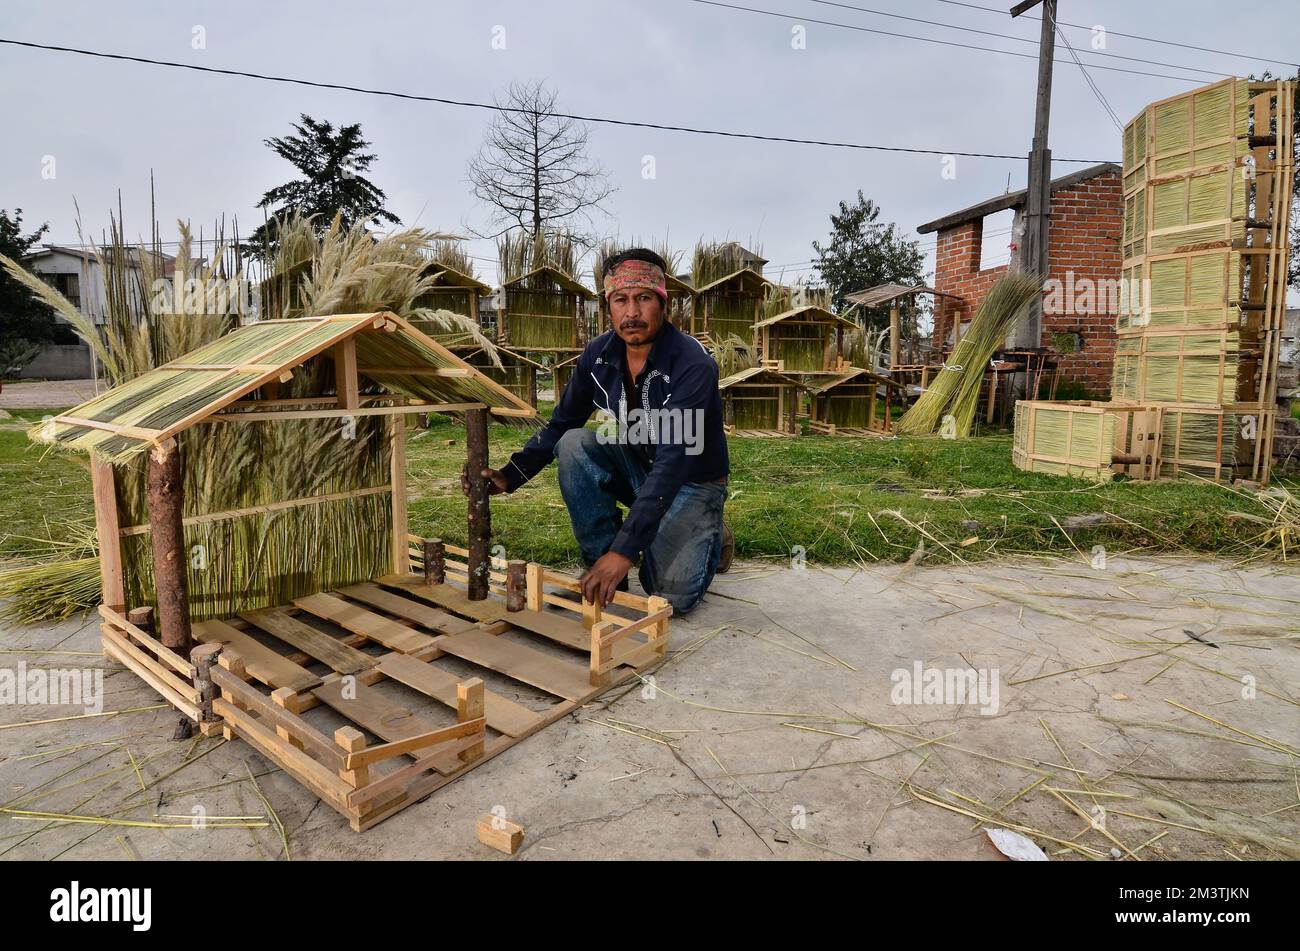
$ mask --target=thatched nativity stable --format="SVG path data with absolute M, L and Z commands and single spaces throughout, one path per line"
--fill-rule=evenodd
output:
M 841 373 L 843 369 L 841 358 L 844 332 L 856 330 L 857 325 L 820 306 L 808 305 L 790 309 L 755 323 L 753 328 L 761 364 L 783 373 L 804 375 Z
M 891 378 L 860 368 L 849 368 L 811 390 L 810 427 L 812 431 L 829 435 L 878 437 L 892 434 L 892 409 L 893 397 L 897 396 L 901 405 L 906 387 Z M 883 402 L 883 417 L 878 411 L 878 402 Z
M 363 831 L 565 715 L 607 688 L 662 660 L 668 644 L 666 600 L 619 593 L 608 610 L 558 597 L 552 589 L 578 591 L 578 581 L 535 564 L 489 558 L 490 518 L 485 480 L 472 477 L 465 549 L 407 534 L 406 417 L 432 411 L 464 414 L 469 472 L 486 466 L 488 418 L 529 425 L 537 412 L 402 319 L 387 312 L 260 322 L 242 327 L 54 418 L 40 433 L 42 440 L 91 453 L 103 596 L 101 633 L 104 652 L 145 681 L 202 731 L 245 740 Z M 202 483 L 211 474 L 185 468 L 196 447 L 214 439 L 249 463 L 224 493 Z M 186 501 L 197 498 L 231 505 L 200 512 Z
M 503 309 L 498 315 L 498 342 L 520 353 L 580 351 L 590 336 L 585 321 L 587 303 L 596 299 L 592 291 L 566 273 L 554 267 L 544 265 L 503 284 Z
M 743 268 L 695 289 L 694 317 L 690 330 L 693 335 L 706 337 L 716 341 L 722 341 L 733 335 L 750 344 L 754 343 L 754 327 L 762 318 L 763 304 L 770 286 L 762 275 L 749 268 Z
M 724 428 L 728 435 L 762 437 L 796 436 L 800 434 L 797 416 L 800 400 L 806 389 L 805 385 L 796 379 L 763 367 L 752 367 L 719 380 L 719 389 L 723 400 Z
M 447 310 L 471 318 L 479 327 L 483 325 L 479 303 L 481 298 L 492 294 L 492 288 L 485 283 L 446 264 L 436 262 L 430 264 L 426 270 L 432 281 L 432 286 L 414 302 L 416 306 L 433 310 Z M 426 328 L 415 322 L 418 328 L 428 333 Z

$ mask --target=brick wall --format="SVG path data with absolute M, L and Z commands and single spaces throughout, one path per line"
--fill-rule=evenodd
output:
M 1053 334 L 1078 334 L 1079 351 L 1061 355 L 1062 379 L 1079 383 L 1101 399 L 1109 394 L 1115 341 L 1116 302 L 1113 289 L 1118 287 L 1122 262 L 1121 247 L 1123 204 L 1120 174 L 1110 171 L 1053 193 L 1049 241 L 1049 280 L 1060 281 L 1061 292 L 1054 296 L 1060 304 L 1044 314 L 1042 346 L 1053 347 Z M 964 301 L 936 298 L 935 345 L 949 335 L 955 315 L 968 323 L 993 284 L 1008 270 L 1005 265 L 980 271 L 983 220 L 975 220 L 940 231 L 937 238 L 935 285 L 937 291 L 960 295 Z

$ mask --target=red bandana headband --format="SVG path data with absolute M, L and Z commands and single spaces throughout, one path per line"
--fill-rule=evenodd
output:
M 604 278 L 603 289 L 607 299 L 615 292 L 632 288 L 647 288 L 658 294 L 667 303 L 666 281 L 663 269 L 650 262 L 633 259 L 621 262 Z

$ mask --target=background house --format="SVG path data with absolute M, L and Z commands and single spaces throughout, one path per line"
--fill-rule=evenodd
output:
M 1116 336 L 1116 322 L 1122 263 L 1123 202 L 1120 166 L 1105 162 L 1052 180 L 1048 281 L 1061 281 L 1060 307 L 1045 301 L 1040 346 L 1061 351 L 1062 376 L 1102 398 L 1109 393 Z M 1013 215 L 1008 242 L 1014 260 L 1027 192 L 1022 189 L 978 204 L 917 227 L 921 234 L 937 232 L 934 290 L 961 298 L 937 297 L 934 326 L 935 345 L 941 348 L 952 341 L 954 321 L 969 322 L 993 284 L 1008 271 L 1009 262 L 981 266 L 986 217 L 1011 209 Z

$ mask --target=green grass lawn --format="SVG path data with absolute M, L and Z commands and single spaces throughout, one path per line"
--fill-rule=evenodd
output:
M 1011 466 L 1009 435 L 993 434 L 955 442 L 934 438 L 878 440 L 812 436 L 795 439 L 731 439 L 732 479 L 727 514 L 741 557 L 787 560 L 801 547 L 809 562 L 825 564 L 907 560 L 925 535 L 927 557 L 944 561 L 1026 553 L 1067 552 L 1103 543 L 1109 550 L 1186 551 L 1255 555 L 1262 526 L 1232 516 L 1234 512 L 1269 513 L 1249 500 L 1222 487 L 1194 481 L 1141 484 L 1120 481 L 1106 485 L 1022 472 Z M 35 446 L 16 423 L 39 420 L 41 413 L 15 414 L 15 419 L 0 421 L 0 558 L 21 554 L 33 537 L 73 538 L 92 522 L 89 475 L 83 458 Z M 464 429 L 456 420 L 438 416 L 429 430 L 412 430 L 409 442 L 410 531 L 465 545 L 465 502 L 458 486 L 464 454 Z M 516 494 L 493 499 L 494 544 L 503 545 L 507 555 L 563 567 L 578 564 L 578 554 L 552 466 Z M 1067 537 L 1052 520 L 1099 512 L 1111 513 L 1123 521 Z M 491 465 L 499 467 L 527 436 L 526 430 L 492 426 Z

